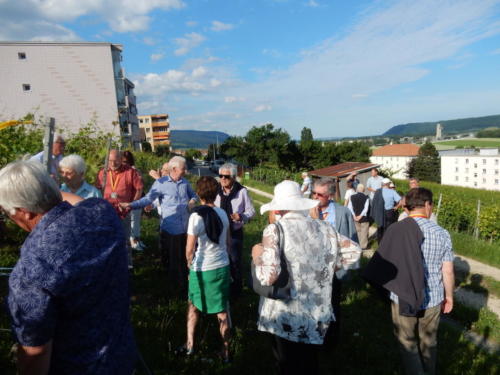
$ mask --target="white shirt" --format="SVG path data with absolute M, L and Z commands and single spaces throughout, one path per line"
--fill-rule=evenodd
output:
M 382 187 L 382 183 L 383 177 L 382 177 L 378 175 L 376 177 L 372 176 L 368 178 L 366 186 L 368 188 L 374 189 L 375 191 L 381 188 Z M 370 191 L 369 195 L 371 200 L 372 200 L 374 196 L 374 192 L 372 191 Z
M 352 195 L 356 194 L 355 190 L 351 188 L 351 189 L 346 190 L 344 198 L 344 201 L 347 202 L 350 198 Z
M 229 221 L 225 211 L 217 207 L 213 207 L 223 223 L 223 229 L 219 237 L 219 244 L 212 242 L 207 236 L 204 223 L 202 217 L 196 213 L 191 214 L 189 220 L 187 234 L 198 236 L 197 243 L 198 245 L 192 262 L 191 269 L 194 271 L 209 271 L 229 265 L 229 259 L 227 251 L 227 233 L 229 226 Z

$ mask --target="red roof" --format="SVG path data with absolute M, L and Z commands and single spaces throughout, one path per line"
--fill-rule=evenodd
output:
M 310 171 L 308 173 L 313 176 L 324 177 L 342 177 L 347 176 L 351 173 L 355 171 L 359 173 L 369 170 L 375 167 L 379 167 L 381 164 L 376 164 L 361 162 L 346 162 L 340 164 L 316 170 Z
M 415 144 L 393 144 L 391 145 L 386 145 L 376 149 L 372 151 L 372 156 L 418 156 L 419 151 L 420 147 Z

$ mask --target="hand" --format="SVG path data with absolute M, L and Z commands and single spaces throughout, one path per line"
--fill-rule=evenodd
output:
M 144 210 L 147 214 L 148 213 L 152 211 L 153 207 L 152 205 L 149 205 L 145 207 Z
M 191 210 L 195 207 L 196 201 L 192 199 L 188 202 L 188 209 Z
M 119 205 L 120 208 L 125 209 L 129 208 L 130 207 L 130 203 L 124 202 L 120 202 Z
M 343 240 L 341 243 L 341 247 L 343 248 L 347 248 L 351 246 L 351 241 L 349 240 Z
M 241 215 L 237 213 L 234 213 L 230 215 L 231 219 L 235 222 L 240 222 L 241 220 Z
M 159 172 L 156 170 L 151 170 L 150 169 L 149 174 L 152 178 L 156 180 L 160 178 L 161 177 Z
M 441 309 L 444 314 L 447 314 L 451 312 L 453 308 L 453 298 L 451 297 L 445 297 L 445 299 L 442 303 Z
M 252 249 L 252 257 L 254 261 L 262 256 L 264 249 L 264 248 L 261 243 L 257 243 L 259 244 L 254 245 Z
M 320 215 L 319 214 L 319 207 L 317 206 L 311 209 L 310 210 L 309 214 L 311 217 L 311 218 L 315 219 L 319 219 Z

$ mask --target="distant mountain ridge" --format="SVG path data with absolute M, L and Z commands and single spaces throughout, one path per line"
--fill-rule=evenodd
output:
M 396 125 L 392 127 L 381 135 L 386 136 L 419 136 L 434 135 L 436 131 L 436 126 L 439 122 L 444 127 L 443 131 L 443 135 L 450 134 L 464 133 L 476 131 L 489 127 L 500 127 L 500 115 L 489 116 L 449 120 L 430 122 L 412 123 Z
M 230 136 L 227 134 L 222 132 L 216 131 L 183 130 L 182 130 L 171 130 L 170 135 L 171 145 L 173 149 L 188 149 L 192 148 L 197 149 L 207 149 L 210 144 L 217 144 L 217 140 L 220 145 Z

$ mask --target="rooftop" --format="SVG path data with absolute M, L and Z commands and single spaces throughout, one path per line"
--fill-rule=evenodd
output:
M 418 151 L 419 153 L 420 146 L 413 144 L 394 144 L 390 145 L 386 145 L 376 149 L 372 151 L 372 156 L 418 156 Z
M 376 164 L 360 162 L 346 162 L 343 163 L 320 169 L 308 172 L 311 176 L 326 177 L 343 177 L 347 176 L 353 172 L 364 172 L 380 166 L 380 164 Z

